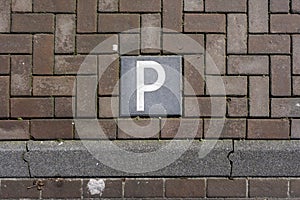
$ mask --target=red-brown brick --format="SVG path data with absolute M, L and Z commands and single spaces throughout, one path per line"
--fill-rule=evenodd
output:
M 271 24 L 270 22 L 271 27 L 270 28 L 272 33 L 300 33 L 300 28 L 299 30 L 300 22 L 300 16 L 295 14 L 295 15 L 277 14 L 275 15 L 271 15 Z
M 32 0 L 12 0 L 12 11 L 15 12 L 32 12 Z
M 56 22 L 55 41 L 55 52 L 58 53 L 73 53 L 75 49 L 75 30 L 76 32 L 75 25 L 76 15 L 62 14 L 58 14 L 60 15 L 56 15 Z
M 206 74 L 215 74 L 220 75 L 225 74 L 226 70 L 226 42 L 225 35 L 219 34 L 208 34 L 206 37 Z
M 115 51 L 113 49 L 113 45 L 117 45 L 118 43 L 118 39 L 117 35 L 105 34 L 101 34 L 95 35 L 77 35 L 76 39 L 77 47 L 77 53 L 91 53 L 92 50 L 99 45 L 100 47 L 97 48 L 94 53 L 115 53 Z M 105 41 L 105 45 L 102 44 L 104 43 L 101 43 Z
M 201 198 L 205 197 L 205 180 L 203 179 L 167 179 L 165 183 L 165 187 L 166 197 L 169 198 Z
M 99 81 L 98 94 L 101 95 L 118 95 L 119 93 L 118 82 L 119 84 L 119 60 L 117 55 L 100 55 L 98 56 L 99 62 L 98 67 L 99 77 Z
M 271 91 L 272 95 L 277 96 L 290 96 L 291 94 L 291 67 L 290 56 L 272 56 L 271 59 L 271 76 L 272 82 Z
M 0 109 L 0 117 L 5 117 L 5 118 L 9 117 L 9 101 L 10 95 L 9 91 L 10 87 L 9 78 L 8 76 L 0 76 Z
M 268 117 L 269 115 L 269 77 L 253 76 L 254 77 L 250 77 L 249 82 L 249 98 L 249 104 L 250 108 L 249 109 L 250 116 L 262 117 L 263 116 Z
M 136 29 L 140 27 L 140 16 L 137 14 L 99 14 L 98 21 L 98 32 L 117 32 L 115 33 L 126 31 L 133 29 Z
M 60 118 L 64 117 L 65 118 L 73 117 L 72 104 L 72 100 L 75 100 L 70 97 L 58 97 L 56 98 L 55 99 L 55 117 Z
M 227 17 L 228 24 L 227 33 L 227 53 L 246 53 L 247 51 L 247 15 L 243 14 L 229 14 Z
M 61 120 L 32 120 L 31 123 L 31 137 L 37 140 L 44 139 L 72 139 L 73 137 L 73 127 L 72 120 L 63 120 L 59 119 Z
M 29 187 L 34 185 L 34 180 L 25 180 L 19 179 L 17 180 L 2 180 L 1 183 L 1 198 L 6 199 L 18 199 L 22 198 L 37 199 L 40 197 L 40 191 L 35 188 L 31 189 L 26 189 Z
M 160 130 L 159 120 L 155 119 L 147 120 L 149 119 L 137 119 L 139 120 L 132 119 L 134 120 L 126 119 L 119 119 L 118 122 L 118 138 L 120 139 L 137 138 L 141 139 L 144 138 L 158 138 Z
M 259 33 L 262 32 L 268 32 L 268 0 L 249 0 L 249 4 L 248 2 L 249 8 L 248 18 L 249 20 L 249 32 Z
M 236 179 L 232 180 L 226 179 L 208 179 L 207 182 L 207 197 L 227 197 L 225 198 L 232 197 L 243 197 L 245 198 L 247 194 L 246 193 L 246 180 L 244 179 Z
M 102 118 L 107 118 L 118 117 L 119 115 L 119 98 L 117 97 L 100 97 L 99 100 L 99 117 Z
M 126 198 L 132 198 L 130 197 L 141 198 L 146 198 L 163 197 L 163 181 L 161 180 L 126 180 L 125 182 L 125 186 L 124 191 L 125 189 L 125 194 L 124 194 Z
M 249 35 L 249 53 L 262 54 L 286 54 L 290 53 L 290 36 L 286 35 Z
M 0 20 L 0 32 L 9 32 L 10 30 L 10 26 L 11 20 L 10 16 L 11 12 L 10 13 L 11 9 L 11 5 L 10 0 L 2 0 L 0 3 L 0 17 L 1 15 Z
M 288 192 L 288 180 L 282 179 L 251 179 L 253 180 L 249 180 L 249 196 L 252 197 L 268 197 L 283 198 L 287 198 Z
M 225 15 L 221 14 L 185 14 L 184 29 L 185 32 L 197 32 L 216 33 L 225 33 L 225 24 L 226 18 L 225 20 Z
M 71 180 L 59 179 L 49 179 L 44 181 L 44 185 L 46 185 L 43 187 L 42 198 L 44 199 L 49 198 L 66 199 L 77 198 L 81 198 L 81 180 L 75 180 L 69 179 Z
M 281 13 L 283 12 L 288 13 L 290 8 L 290 1 L 288 0 L 270 0 L 270 11 L 273 13 Z
M 32 65 L 31 56 L 15 55 L 17 56 L 12 56 L 11 61 L 11 86 L 10 91 L 12 96 L 30 96 L 32 91 L 32 87 L 31 85 L 32 79 L 32 75 L 31 73 L 32 69 Z
M 185 138 L 183 139 L 190 138 L 198 138 L 196 139 L 202 138 L 203 132 L 203 120 L 201 119 L 175 119 L 170 118 L 168 119 L 163 119 L 161 122 L 161 138 L 171 139 L 174 138 Z
M 44 76 L 40 77 L 34 77 L 33 80 L 33 95 L 36 96 L 71 96 L 76 94 L 72 91 L 75 85 L 75 77 L 71 76 L 65 77 L 59 77 Z
M 53 74 L 54 58 L 53 51 L 54 53 L 54 36 L 52 35 L 40 34 L 34 36 L 34 41 L 33 60 L 33 73 L 36 74 Z
M 12 32 L 20 32 L 39 33 L 53 33 L 54 31 L 54 15 L 52 14 L 12 14 L 12 26 L 11 28 Z
M 289 137 L 289 133 L 290 125 L 288 120 L 276 119 L 249 119 L 248 122 L 248 139 L 288 139 Z
M 97 72 L 97 56 L 93 55 L 88 56 L 82 55 L 74 55 L 76 56 L 70 55 L 56 55 L 55 58 L 55 65 L 54 72 L 55 74 L 64 75 L 88 74 L 96 74 Z
M 185 117 L 200 117 L 198 116 L 205 117 L 213 116 L 216 117 L 221 117 L 225 115 L 226 111 L 226 102 L 225 98 L 219 97 L 211 97 L 213 98 L 205 97 L 186 97 L 184 101 L 184 109 L 185 107 L 184 113 Z M 212 110 L 214 111 L 212 114 L 211 101 L 216 107 Z M 195 109 L 196 106 L 198 106 L 198 109 Z
M 200 55 L 186 55 L 188 56 L 184 56 L 184 94 L 187 95 L 203 95 L 204 93 L 204 56 Z
M 248 114 L 248 102 L 247 98 L 237 98 L 229 97 L 231 98 L 227 98 L 227 104 L 228 116 L 231 117 L 246 117 Z
M 176 31 L 181 32 L 182 30 L 182 19 L 183 1 L 181 0 L 162 0 L 163 2 L 163 16 L 162 14 L 163 22 L 163 28 L 168 29 L 170 30 L 163 30 L 168 32 L 171 31 L 171 32 Z
M 91 195 L 88 189 L 88 181 L 84 181 L 83 184 L 83 197 L 86 198 L 95 198 L 99 197 L 104 198 L 121 198 L 122 196 L 122 180 L 120 179 L 118 180 L 104 180 L 105 184 L 105 188 L 102 194 L 100 196 L 99 194 L 95 195 Z
M 205 119 L 204 122 L 204 138 L 208 139 L 212 139 L 212 138 L 216 139 L 220 138 L 222 139 L 231 138 L 245 138 L 246 136 L 246 120 L 244 119 L 227 119 L 223 120 L 213 119 Z M 218 130 L 218 127 L 221 127 L 223 124 L 223 128 L 220 134 L 218 136 L 214 130 Z M 209 132 L 207 131 L 210 130 Z
M 14 53 L 28 53 L 28 54 L 32 53 L 32 37 L 31 35 L 17 34 L 11 35 L 5 34 L 1 34 L 0 37 L 0 44 L 1 48 L 0 49 L 0 53 L 9 53 L 7 54 Z
M 300 197 L 300 193 L 299 189 L 300 185 L 300 180 L 298 179 L 291 179 L 290 182 L 290 197 Z
M 53 99 L 49 98 L 13 98 L 12 97 L 10 107 L 11 105 L 11 117 L 16 118 L 23 118 L 21 117 L 28 118 L 38 118 L 53 117 L 53 109 L 54 111 Z
M 136 0 L 120 0 L 120 12 L 160 12 L 161 10 L 161 0 L 142 0 L 144 1 Z
M 161 27 L 161 16 L 158 14 L 143 14 L 141 17 L 142 30 L 141 31 L 141 49 L 142 53 L 159 53 L 161 48 L 161 33 L 159 28 Z
M 228 73 L 230 74 L 243 75 L 265 75 L 269 74 L 269 60 L 268 56 L 256 56 L 238 55 L 233 55 L 228 57 Z
M 7 55 L 0 55 L 0 75 L 8 75 L 10 72 L 10 57 Z
M 231 0 L 230 3 L 227 2 L 223 0 L 206 0 L 205 3 L 205 11 L 208 12 L 231 12 L 229 13 L 236 12 L 246 12 L 247 10 L 247 1 L 245 0 Z
M 99 12 L 114 12 L 118 11 L 119 5 L 119 0 L 99 0 L 98 9 Z
M 77 32 L 82 33 L 92 32 L 96 32 L 97 30 L 97 0 L 78 0 L 77 3 Z
M 34 10 L 34 12 L 48 12 L 61 13 L 59 12 L 67 13 L 71 13 L 75 12 L 76 6 L 76 0 L 63 0 L 65 1 L 57 0 L 33 0 Z
M 25 120 L 3 120 L 5 121 L 0 121 L 0 140 L 25 140 L 29 139 L 29 121 Z

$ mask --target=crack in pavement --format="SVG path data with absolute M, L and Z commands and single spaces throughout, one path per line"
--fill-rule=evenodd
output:
M 232 151 L 229 152 L 227 156 L 228 161 L 229 159 L 230 165 L 230 170 L 229 179 L 233 180 L 231 179 L 233 179 L 232 175 L 233 171 L 233 161 L 231 159 L 231 155 L 234 154 L 234 140 L 232 140 Z
M 33 178 L 31 173 L 30 164 L 28 160 L 26 160 L 26 154 L 29 153 L 28 144 L 27 140 L 25 143 L 25 148 L 26 150 L 23 154 L 23 161 L 27 163 L 29 176 L 31 178 Z

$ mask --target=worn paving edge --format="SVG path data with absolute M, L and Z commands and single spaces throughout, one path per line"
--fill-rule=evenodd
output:
M 123 176 L 130 177 L 148 177 L 191 176 L 224 176 L 228 177 L 230 175 L 231 167 L 230 163 L 227 157 L 232 150 L 232 140 L 218 141 L 210 153 L 204 158 L 199 157 L 199 152 L 203 144 L 210 144 L 212 141 L 193 142 L 189 149 L 178 159 L 166 167 L 156 171 L 144 173 L 127 173 L 113 169 L 103 164 L 99 160 L 95 159 L 80 141 L 67 141 L 63 143 L 53 142 L 35 142 L 31 141 L 27 143 L 28 151 L 25 155 L 25 160 L 29 163 L 30 172 L 32 177 L 114 177 L 119 177 Z M 112 155 L 123 156 L 122 154 L 115 151 L 111 147 L 112 144 L 120 146 L 122 148 L 132 152 L 149 152 L 166 146 L 167 141 L 117 141 L 112 143 L 105 141 L 88 141 L 87 144 L 91 146 L 97 146 L 99 151 L 104 157 L 104 159 L 111 159 Z M 179 153 L 186 141 L 177 141 L 176 145 L 169 149 L 170 154 L 175 155 Z M 115 160 L 120 165 L 126 165 L 126 163 Z M 133 162 L 129 158 L 127 162 Z M 139 165 L 138 161 L 136 164 Z
M 188 177 L 203 177 L 207 176 L 236 177 L 287 177 L 300 176 L 300 141 L 235 141 L 232 146 L 232 140 L 218 141 L 210 153 L 204 158 L 199 157 L 199 151 L 202 145 L 211 141 L 201 141 L 193 142 L 189 149 L 177 160 L 165 168 L 153 172 L 143 173 L 127 173 L 113 169 L 103 164 L 92 156 L 81 141 L 66 141 L 62 143 L 54 141 L 0 142 L 0 177 L 8 178 L 36 177 L 177 177 L 181 176 Z M 113 143 L 129 151 L 136 152 L 147 152 L 164 147 L 169 142 L 165 141 L 117 141 Z M 99 148 L 105 157 L 109 158 L 116 153 L 110 147 L 110 143 L 103 141 L 87 141 L 90 146 L 101 144 Z M 177 146 L 169 150 L 173 154 L 177 154 L 182 148 L 179 141 Z
M 229 159 L 233 162 L 232 173 L 232 177 L 285 177 L 300 176 L 300 141 L 281 141 L 277 140 L 271 141 L 256 141 L 234 141 L 234 153 L 229 156 Z

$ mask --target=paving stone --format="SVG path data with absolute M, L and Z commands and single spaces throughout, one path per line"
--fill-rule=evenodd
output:
M 204 9 L 204 5 L 203 0 L 184 0 L 184 11 L 203 11 Z
M 235 141 L 234 146 L 234 153 L 228 158 L 233 161 L 232 176 L 244 177 L 280 177 L 299 176 L 299 159 L 299 150 L 299 141 L 283 141 L 276 140 L 278 141 Z
M 25 32 L 34 33 L 53 33 L 54 31 L 54 15 L 52 14 L 12 14 L 12 20 L 11 31 L 14 32 Z
M 34 10 L 34 12 L 51 12 L 58 13 L 62 12 L 67 13 L 71 13 L 75 12 L 76 6 L 76 0 L 63 0 L 65 1 L 57 0 L 33 0 Z
M 118 11 L 119 4 L 119 0 L 99 0 L 98 11 L 103 12 L 114 12 Z
M 253 56 L 237 55 L 233 55 L 228 57 L 228 73 L 231 74 L 238 74 L 240 75 L 245 74 L 250 75 L 255 74 L 259 75 L 264 74 L 268 74 L 269 72 L 269 60 L 268 56 Z
M 10 86 L 9 81 L 9 77 L 7 76 L 3 77 L 0 77 L 0 95 L 1 93 L 0 100 L 1 104 L 0 105 L 0 117 L 9 117 L 10 113 L 9 112 L 9 100 L 10 96 L 9 91 Z
M 24 154 L 26 151 L 26 143 L 24 142 L 20 142 L 14 141 L 16 142 L 0 142 L 0 177 L 13 178 L 20 178 L 29 177 L 29 172 L 27 163 L 24 160 Z
M 158 14 L 143 14 L 141 17 L 142 28 L 141 33 L 141 52 L 144 53 L 159 53 L 161 49 L 161 34 L 160 30 L 161 24 L 161 16 Z
M 163 30 L 169 32 L 171 32 L 175 31 L 180 32 L 182 31 L 183 19 L 182 20 L 183 1 L 181 0 L 162 0 L 163 2 L 163 12 L 162 16 L 163 20 L 163 28 L 168 29 L 170 30 Z
M 125 31 L 127 32 L 133 29 L 134 29 L 134 32 L 136 32 L 135 28 L 136 29 L 140 28 L 140 16 L 137 14 L 121 14 L 117 13 L 119 14 L 99 14 L 98 17 L 98 32 L 104 33 L 105 32 L 116 32 L 116 33 Z
M 166 197 L 171 198 L 177 197 L 190 198 L 200 198 L 205 196 L 205 180 L 203 179 L 167 179 L 165 183 L 165 185 Z
M 288 13 L 290 8 L 290 1 L 288 0 L 271 0 L 270 3 L 270 11 L 273 13 L 278 13 L 276 12 L 280 13 L 284 12 Z
M 246 180 L 242 179 L 235 179 L 231 180 L 218 178 L 219 179 L 208 179 L 207 182 L 207 196 L 210 197 L 226 197 L 224 198 L 233 197 L 246 197 Z
M 24 117 L 35 118 L 49 117 L 53 117 L 53 112 L 54 108 L 53 101 L 51 98 L 12 98 L 10 102 L 11 102 L 10 106 L 11 112 L 11 117 L 16 118 L 20 118 Z
M 124 196 L 127 197 L 133 197 L 135 198 L 144 197 L 148 198 L 153 197 L 151 198 L 159 197 L 163 197 L 163 181 L 161 180 L 125 180 L 124 193 L 125 191 Z
M 92 75 L 97 73 L 97 56 L 91 55 L 86 56 L 84 55 L 77 55 L 73 56 L 69 55 L 56 55 L 55 58 L 55 62 L 54 73 L 57 74 L 61 75 L 65 75 L 90 74 Z
M 272 117 L 295 117 L 299 116 L 300 112 L 300 99 L 298 98 L 272 98 L 271 101 L 271 106 L 272 110 L 271 113 Z
M 75 44 L 75 30 L 76 32 L 75 23 L 76 15 L 60 14 L 56 16 L 56 22 L 55 41 L 55 52 L 58 53 L 72 53 L 74 52 Z
M 24 155 L 29 164 L 32 176 L 37 177 L 50 177 L 54 176 L 67 177 L 100 177 L 107 176 L 111 177 L 122 176 L 136 176 L 140 177 L 147 176 L 153 176 L 157 177 L 162 176 L 166 177 L 171 176 L 229 176 L 230 172 L 230 164 L 227 158 L 228 153 L 232 150 L 232 141 L 218 141 L 212 149 L 206 156 L 202 158 L 203 154 L 215 143 L 211 141 L 194 142 L 189 149 L 179 158 L 168 166 L 153 172 L 137 173 L 127 173 L 113 169 L 105 165 L 100 161 L 95 159 L 80 141 L 66 141 L 61 143 L 53 141 L 36 142 L 32 141 L 28 142 L 28 152 Z M 133 169 L 128 166 L 145 166 L 145 164 L 139 163 L 130 159 L 125 162 L 116 159 L 110 160 L 116 156 L 120 158 L 125 156 L 116 150 L 112 145 L 118 145 L 120 148 L 137 153 L 147 152 L 151 152 L 165 146 L 169 142 L 145 141 L 120 141 L 111 143 L 103 141 L 86 141 L 86 145 L 90 148 L 98 148 L 93 150 L 94 153 L 104 156 L 103 159 L 111 162 L 115 165 L 121 165 L 126 169 Z M 183 149 L 186 144 L 184 141 L 178 141 L 168 150 L 169 154 L 164 156 L 170 157 L 177 156 Z M 163 155 L 156 157 L 150 162 L 162 162 Z M 105 154 L 100 153 L 105 151 Z
M 161 0 L 145 0 L 141 1 L 137 0 L 120 0 L 120 11 L 123 12 L 160 12 L 161 10 Z
M 16 55 L 11 57 L 11 83 L 10 94 L 13 96 L 27 96 L 31 95 L 32 89 L 32 84 L 31 86 L 32 78 L 32 63 L 31 56 L 25 55 Z
M 1 198 L 6 199 L 10 199 L 14 198 L 16 199 L 23 198 L 38 199 L 40 196 L 40 191 L 35 188 L 29 189 L 26 188 L 33 186 L 34 180 L 26 180 L 18 179 L 16 180 L 2 180 L 1 183 Z
M 286 179 L 250 179 L 249 182 L 249 196 L 252 197 L 266 197 L 283 198 L 287 198 L 288 196 L 288 180 Z
M 250 77 L 249 86 L 250 84 L 250 95 L 249 104 L 250 108 L 249 113 L 250 111 L 250 116 L 269 116 L 269 78 L 267 77 L 258 77 L 252 76 L 254 77 Z
M 225 24 L 226 18 L 225 20 L 225 15 L 221 14 L 185 14 L 184 29 L 185 32 L 199 32 L 218 33 L 225 33 Z
M 3 140 L 27 140 L 30 138 L 29 135 L 29 121 L 25 120 L 1 120 L 0 123 L 0 139 Z
M 32 0 L 12 0 L 12 11 L 17 12 L 31 12 L 32 10 Z
M 11 9 L 11 5 L 10 0 L 2 0 L 0 4 L 1 9 L 0 10 L 0 32 L 10 32 L 10 28 L 11 18 L 10 19 L 11 11 L 10 13 Z
M 96 32 L 97 30 L 97 0 L 78 0 L 77 3 L 77 32 L 81 33 Z
M 222 0 L 206 0 L 205 5 L 205 11 L 208 12 L 246 12 L 247 8 L 247 1 L 245 0 L 233 0 L 229 3 L 226 2 Z
M 88 180 L 84 180 L 83 183 L 83 197 L 86 198 L 93 198 L 101 197 L 101 199 L 108 198 L 121 198 L 122 196 L 122 190 L 123 180 L 121 179 L 104 179 L 105 187 L 105 188 L 102 194 L 91 195 L 87 186 L 87 185 L 89 182 Z
M 44 183 L 42 194 L 42 198 L 48 199 L 49 198 L 60 198 L 64 199 L 75 198 L 80 198 L 81 196 L 81 184 L 82 186 L 81 180 L 65 180 L 58 178 L 57 179 L 45 180 Z
M 11 35 L 5 34 L 1 34 L 0 37 L 0 43 L 2 48 L 0 48 L 0 53 L 32 53 L 32 37 L 31 35 L 17 34 Z
M 259 32 L 268 32 L 268 0 L 250 0 L 249 3 L 249 31 L 252 32 L 256 33 Z
M 138 116 L 165 115 L 165 114 L 173 116 L 175 115 L 180 116 L 182 112 L 181 97 L 181 81 L 182 61 L 181 57 L 177 56 L 151 57 L 125 57 L 125 56 L 121 58 L 121 81 L 120 96 L 121 94 L 120 103 L 120 116 Z M 162 66 L 165 72 L 165 80 L 163 85 L 155 91 L 149 92 L 145 92 L 144 101 L 144 111 L 138 111 L 137 106 L 136 77 L 137 77 L 135 68 L 137 61 L 152 61 L 156 62 Z M 157 78 L 157 73 L 153 70 L 145 69 L 145 84 L 149 84 L 155 82 Z M 151 111 L 151 106 L 154 110 Z
M 54 48 L 54 37 L 53 35 L 39 34 L 34 36 L 33 58 L 33 73 L 36 74 L 44 74 L 42 75 L 49 74 L 53 74 L 54 60 L 54 54 L 53 56 Z

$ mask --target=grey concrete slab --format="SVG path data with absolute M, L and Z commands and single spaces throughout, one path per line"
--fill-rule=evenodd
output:
M 69 141 L 61 143 L 55 142 L 34 142 L 32 141 L 28 143 L 28 151 L 24 158 L 29 162 L 31 173 L 33 177 L 96 177 L 152 177 L 195 176 L 229 176 L 231 167 L 227 156 L 232 149 L 232 141 L 218 141 L 208 154 L 202 158 L 199 155 L 200 150 L 208 150 L 214 142 L 201 141 L 193 142 L 191 146 L 176 160 L 169 165 L 156 171 L 136 173 L 123 172 L 105 165 L 100 161 L 94 158 L 92 154 L 87 150 L 86 146 L 92 147 L 97 146 L 98 153 L 102 155 L 102 160 L 107 160 L 115 158 L 125 158 L 125 160 L 111 160 L 121 166 L 131 165 L 133 161 L 129 158 L 128 159 L 121 153 L 115 150 L 111 145 L 116 145 L 120 148 L 130 152 L 140 153 L 145 152 L 151 152 L 166 147 L 169 141 L 118 141 L 111 143 L 104 141 L 85 141 L 85 146 L 79 141 Z M 184 147 L 179 140 L 169 151 L 171 157 L 180 153 Z M 160 154 L 154 162 L 160 162 Z M 145 164 L 137 161 L 136 165 L 141 165 Z
M 16 177 L 20 178 L 25 177 L 29 177 L 29 171 L 27 163 L 24 160 L 24 155 L 26 151 L 26 143 L 24 142 L 11 141 L 9 142 L 0 142 L 0 177 L 10 178 L 14 178 Z
M 121 58 L 120 101 L 120 116 L 164 116 L 166 115 L 179 116 L 183 113 L 182 112 L 182 57 L 178 56 L 123 56 Z M 144 111 L 138 111 L 137 106 L 137 61 L 153 61 L 163 67 L 165 75 L 165 80 L 162 86 L 158 89 L 154 91 L 144 92 Z M 150 68 L 146 68 L 144 72 L 144 84 L 149 85 L 154 84 L 158 78 L 158 72 Z
M 234 153 L 228 157 L 233 161 L 232 175 L 236 177 L 252 177 L 256 176 L 263 177 L 281 177 L 300 176 L 300 141 L 289 141 L 291 140 L 281 141 L 277 140 L 271 141 L 256 141 L 235 141 L 234 146 Z

